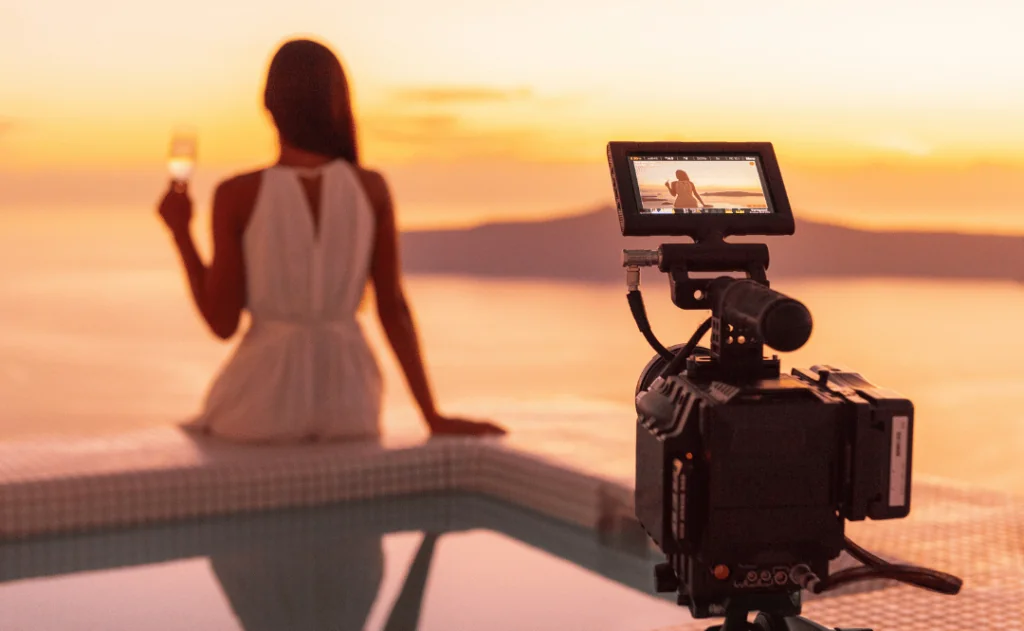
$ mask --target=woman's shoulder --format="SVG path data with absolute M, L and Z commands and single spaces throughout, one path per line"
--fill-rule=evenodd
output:
M 243 208 L 251 206 L 255 203 L 261 185 L 263 173 L 268 169 L 259 169 L 235 174 L 223 179 L 216 185 L 214 194 L 215 206 L 219 200 L 222 204 L 238 208 Z
M 258 189 L 263 173 L 268 169 L 262 168 L 232 175 L 221 180 L 216 187 L 216 191 L 231 194 L 239 194 L 249 190 L 254 190 Z
M 377 170 L 360 166 L 354 166 L 353 171 L 365 186 L 370 186 L 375 188 L 386 187 L 386 180 L 383 174 Z
M 383 174 L 376 170 L 358 166 L 354 166 L 353 170 L 362 185 L 363 189 L 373 206 L 378 209 L 390 203 L 390 195 L 387 183 Z
M 221 214 L 228 221 L 228 225 L 244 227 L 248 222 L 256 203 L 262 180 L 262 176 L 266 169 L 258 169 L 250 171 L 238 173 L 221 180 L 215 187 L 213 203 L 214 215 Z

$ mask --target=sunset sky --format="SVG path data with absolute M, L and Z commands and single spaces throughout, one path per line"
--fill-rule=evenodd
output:
M 491 219 L 526 219 L 578 211 L 611 200 L 603 147 L 608 140 L 765 140 L 775 143 L 795 209 L 805 216 L 859 225 L 932 227 L 1024 233 L 1024 47 L 1019 44 L 1024 15 L 1020 2 L 985 0 L 970 2 L 867 0 L 855 3 L 745 0 L 615 0 L 396 0 L 362 3 L 310 0 L 256 3 L 185 0 L 159 5 L 131 0 L 32 0 L 0 7 L 0 208 L 133 207 L 151 203 L 164 184 L 164 158 L 171 128 L 181 122 L 199 127 L 200 161 L 195 190 L 204 204 L 215 178 L 273 160 L 275 144 L 260 98 L 266 66 L 277 45 L 289 37 L 306 34 L 329 44 L 342 58 L 353 86 L 365 162 L 389 174 L 405 227 L 465 224 Z
M 762 188 L 759 174 L 754 162 L 740 161 L 715 161 L 711 162 L 679 161 L 668 162 L 638 161 L 633 163 L 639 186 L 643 189 L 652 187 L 660 191 L 665 188 L 665 182 L 677 180 L 677 171 L 681 169 L 699 190 L 711 191 L 717 189 L 754 191 L 760 193 Z

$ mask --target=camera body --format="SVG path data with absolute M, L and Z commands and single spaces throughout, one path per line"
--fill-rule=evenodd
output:
M 772 376 L 773 360 L 765 360 L 766 377 L 735 385 L 705 356 L 692 358 L 685 374 L 655 380 L 648 391 L 671 403 L 652 410 L 641 410 L 637 420 L 635 512 L 642 526 L 668 558 L 669 568 L 660 569 L 658 591 L 679 591 L 679 601 L 697 618 L 724 615 L 730 599 L 784 595 L 794 602 L 793 615 L 799 613 L 799 586 L 792 576 L 801 565 L 826 578 L 830 563 L 844 548 L 844 520 L 901 518 L 909 514 L 913 403 L 870 383 L 859 375 L 825 366 Z

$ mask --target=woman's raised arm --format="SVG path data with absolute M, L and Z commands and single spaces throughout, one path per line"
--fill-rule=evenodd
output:
M 216 189 L 213 200 L 212 221 L 214 252 L 211 264 L 207 267 L 200 258 L 191 233 L 192 202 L 186 190 L 177 190 L 172 185 L 160 203 L 158 212 L 171 232 L 185 271 L 195 305 L 213 333 L 224 340 L 230 338 L 237 330 L 246 298 L 244 259 L 242 251 L 242 227 L 239 220 L 240 185 L 238 178 L 221 183 Z

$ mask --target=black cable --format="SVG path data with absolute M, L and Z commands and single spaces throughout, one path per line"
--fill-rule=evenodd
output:
M 847 551 L 855 558 L 866 565 L 842 570 L 821 580 L 804 565 L 794 571 L 793 580 L 813 593 L 819 594 L 849 583 L 871 580 L 893 580 L 914 585 L 928 590 L 950 595 L 958 594 L 964 582 L 959 578 L 940 571 L 909 565 L 893 564 L 873 554 L 846 538 Z
M 854 558 L 865 565 L 872 566 L 879 566 L 889 564 L 889 562 L 873 554 L 857 544 L 847 537 L 844 538 L 846 551 Z
M 874 578 L 895 580 L 916 585 L 925 589 L 951 595 L 957 594 L 962 586 L 962 580 L 955 576 L 932 569 L 909 565 L 893 564 L 873 554 L 846 537 L 845 541 L 846 549 L 851 556 L 865 564 L 865 568 L 877 571 L 875 575 L 871 575 L 867 572 L 862 572 L 848 578 L 846 573 L 864 568 L 852 568 L 838 572 L 827 579 L 821 589 L 831 589 L 837 585 L 859 580 Z M 865 578 L 857 578 L 859 574 L 864 574 Z
M 681 372 L 686 361 L 696 348 L 699 341 L 708 331 L 711 327 L 712 323 L 712 318 L 707 318 L 695 331 L 684 347 L 680 349 L 662 371 L 659 376 L 666 379 L 668 376 L 677 375 Z
M 915 585 L 922 588 L 945 594 L 954 595 L 958 593 L 962 585 L 962 580 L 954 576 L 933 570 L 907 565 L 886 564 L 879 566 L 863 566 L 842 570 L 817 583 L 812 590 L 815 593 L 821 593 L 849 583 L 867 580 L 894 580 Z
M 671 362 L 674 358 L 673 353 L 666 348 L 655 336 L 653 332 L 647 316 L 640 290 L 639 289 L 627 291 L 627 299 L 633 316 L 640 331 L 648 342 L 657 353 L 667 361 Z

